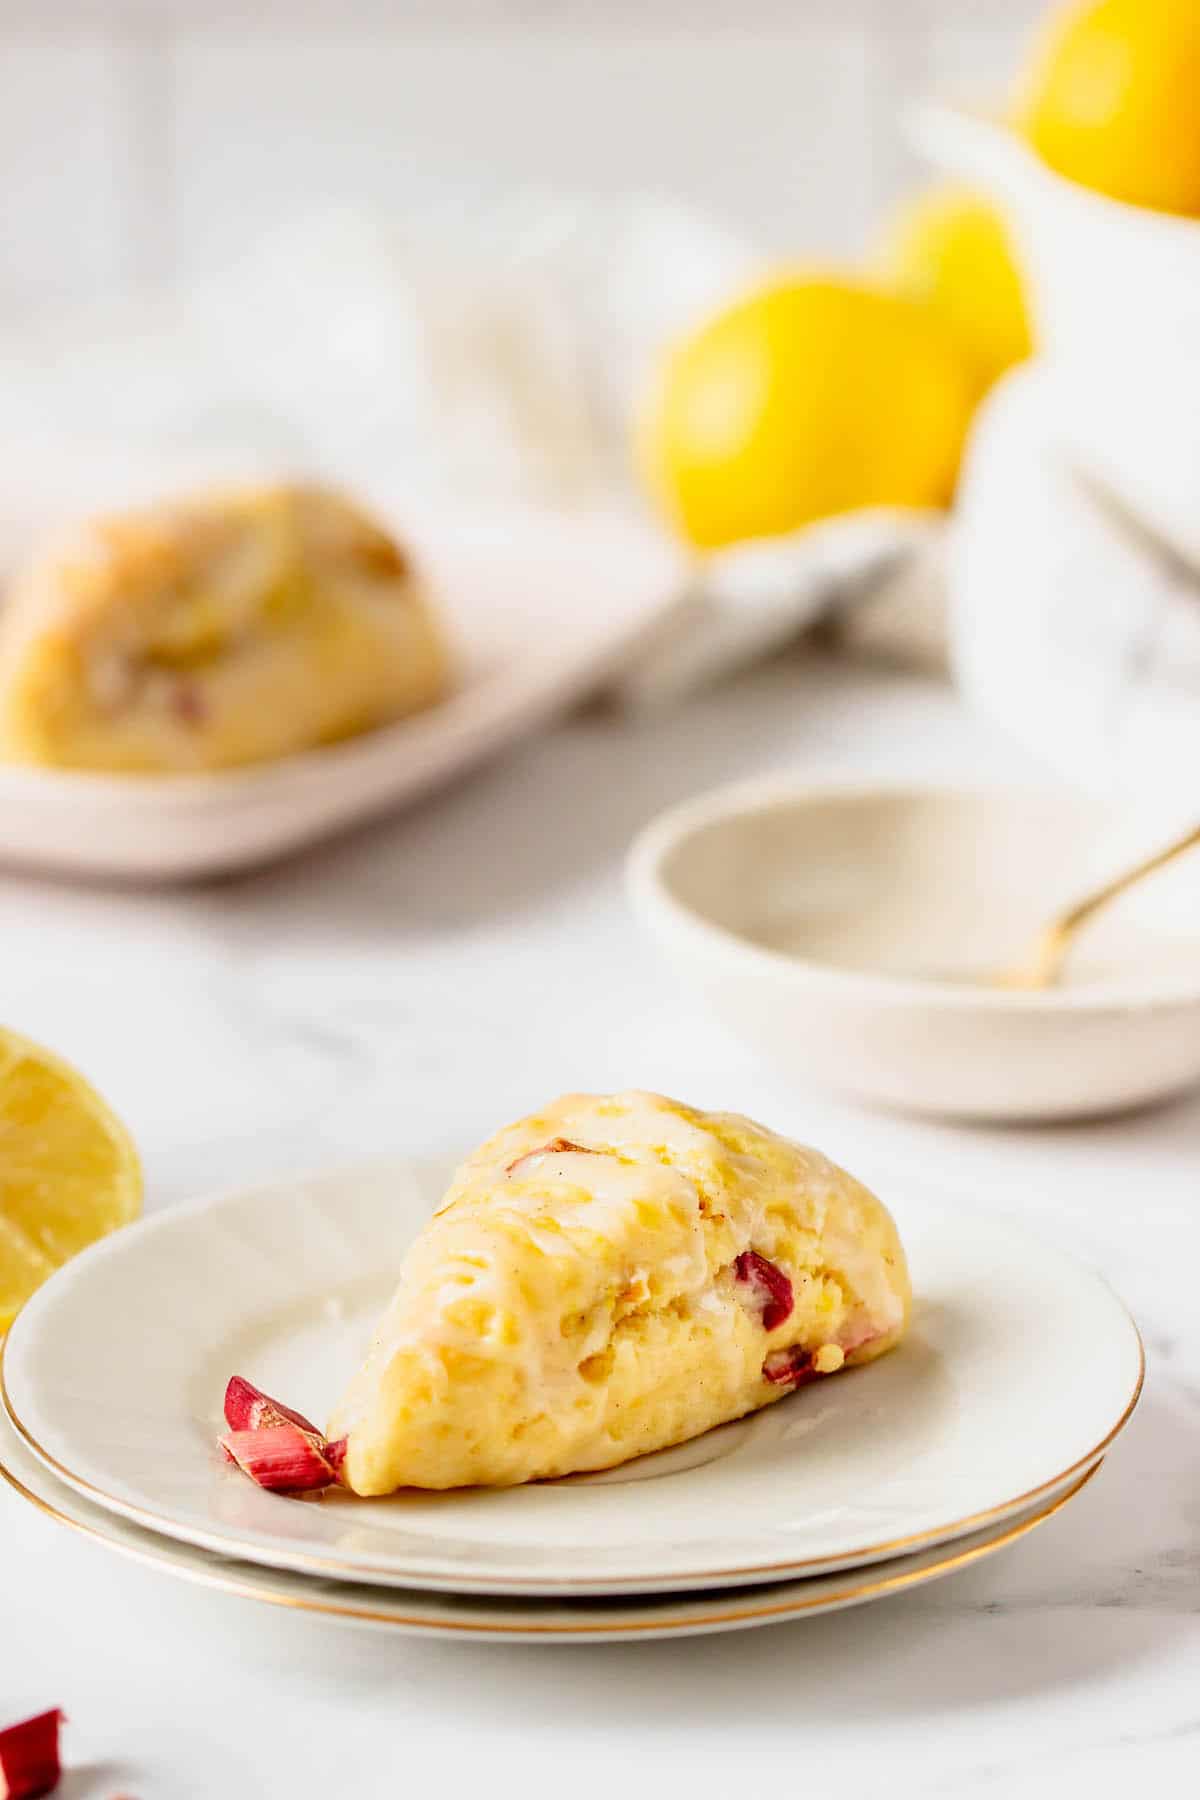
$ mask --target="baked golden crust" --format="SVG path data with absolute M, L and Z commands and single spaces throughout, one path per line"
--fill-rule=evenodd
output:
M 337 494 L 315 486 L 283 485 L 207 495 L 94 521 L 39 559 L 14 586 L 0 631 L 0 750 L 11 759 L 61 767 L 139 773 L 215 770 L 273 758 L 336 741 L 430 705 L 446 691 L 446 657 L 430 606 L 404 551 L 362 511 Z
M 896 1344 L 907 1322 L 911 1294 L 904 1254 L 889 1213 L 868 1191 L 828 1160 L 734 1114 L 705 1114 L 654 1094 L 570 1095 L 499 1133 L 462 1166 L 441 1206 L 405 1257 L 396 1293 L 329 1431 L 347 1439 L 344 1478 L 360 1494 L 381 1494 L 400 1486 L 502 1485 L 608 1466 L 680 1442 L 778 1399 L 802 1383 L 872 1359 Z

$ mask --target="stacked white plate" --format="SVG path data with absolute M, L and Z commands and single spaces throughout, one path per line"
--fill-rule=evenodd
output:
M 359 1625 L 454 1637 L 578 1642 L 723 1630 L 807 1616 L 898 1592 L 992 1555 L 1059 1511 L 1090 1478 L 1136 1404 L 1144 1371 L 1140 1338 L 1127 1312 L 1099 1278 L 1014 1226 L 903 1194 L 889 1196 L 910 1254 L 918 1306 L 907 1342 L 881 1363 L 804 1389 L 747 1419 L 611 1471 L 511 1489 L 404 1493 L 369 1501 L 338 1491 L 304 1501 L 264 1493 L 224 1460 L 216 1447 L 225 1379 L 237 1372 L 320 1419 L 354 1367 L 404 1251 L 446 1184 L 445 1165 L 395 1161 L 224 1195 L 161 1213 L 99 1244 L 64 1268 L 30 1302 L 11 1329 L 0 1369 L 0 1465 L 11 1486 L 45 1511 L 119 1550 L 187 1579 Z

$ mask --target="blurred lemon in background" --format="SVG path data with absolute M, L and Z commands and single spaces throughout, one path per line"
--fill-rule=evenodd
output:
M 703 549 L 788 531 L 815 519 L 871 504 L 941 505 L 950 498 L 975 391 L 971 368 L 930 308 L 852 278 L 790 278 L 761 287 L 717 315 L 669 353 L 642 417 L 637 441 L 637 464 L 650 491 L 684 537 Z
M 1200 214 L 1200 0 L 1089 0 L 1054 14 L 1037 43 L 1019 98 L 1019 114 L 1030 141 L 1049 166 L 1083 185 L 1129 203 L 1175 213 Z
M 140 1214 L 142 1186 L 138 1155 L 125 1128 L 80 1074 L 44 1049 L 0 1027 L 0 1336 L 34 1290 L 75 1253 Z
M 995 208 L 979 196 L 957 188 L 939 187 L 917 196 L 898 211 L 882 239 L 880 269 L 898 292 L 932 305 L 975 365 L 980 393 L 1006 370 L 1029 355 L 1033 345 L 1022 283 L 1006 226 Z

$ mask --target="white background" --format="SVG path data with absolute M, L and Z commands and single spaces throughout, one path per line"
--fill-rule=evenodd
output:
M 647 189 L 680 196 L 781 253 L 850 254 L 864 243 L 887 200 L 917 177 L 896 121 L 904 100 L 927 92 L 1005 91 L 1039 0 L 588 0 L 95 0 L 0 0 L 0 312 L 220 268 L 286 219 L 338 205 L 369 205 L 396 216 L 431 203 L 470 212 L 524 187 L 556 186 L 606 196 Z

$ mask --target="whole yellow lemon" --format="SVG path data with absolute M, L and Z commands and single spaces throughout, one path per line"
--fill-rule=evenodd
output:
M 930 309 L 865 283 L 835 277 L 787 278 L 755 291 L 718 314 L 668 354 L 643 413 L 637 443 L 638 466 L 652 494 L 684 537 L 704 548 L 785 532 L 815 519 L 871 504 L 943 505 L 951 494 L 975 391 L 971 368 Z
M 1051 167 L 1079 183 L 1126 202 L 1173 213 L 1200 214 L 1200 0 L 1090 0 L 1054 15 L 1032 58 L 1018 107 L 1030 142 Z
M 933 305 L 975 365 L 981 392 L 1009 367 L 1029 356 L 1033 344 L 1022 282 L 1006 226 L 994 207 L 977 195 L 949 186 L 927 191 L 900 208 L 883 238 L 880 267 L 897 291 Z

